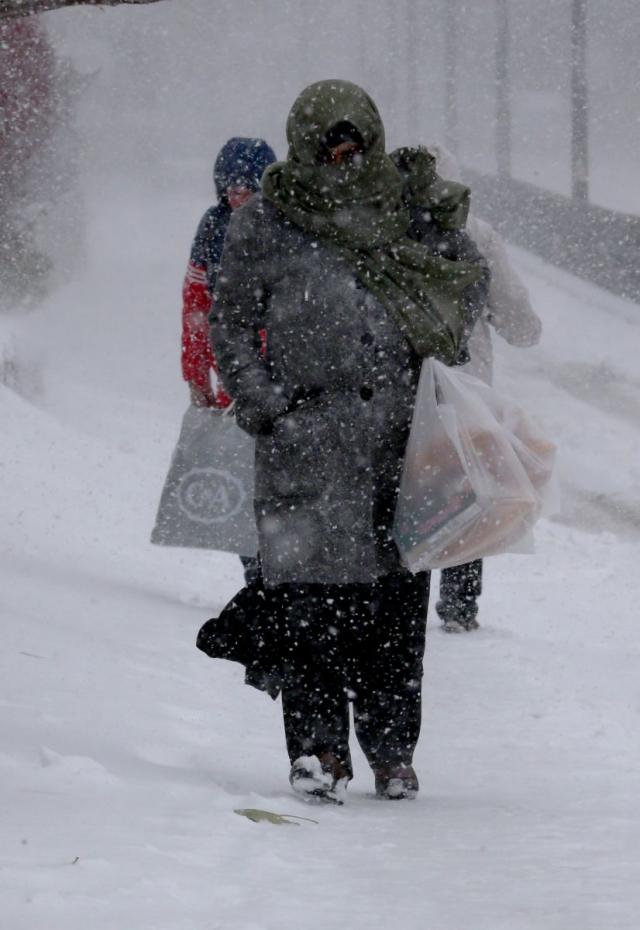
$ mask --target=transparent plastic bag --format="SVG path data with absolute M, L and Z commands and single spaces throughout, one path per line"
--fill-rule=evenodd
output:
M 454 566 L 498 553 L 523 551 L 523 545 L 540 514 L 551 506 L 553 498 L 552 475 L 555 449 L 525 412 L 478 379 L 429 358 L 423 364 L 404 463 L 394 525 L 394 537 L 405 565 L 413 572 Z

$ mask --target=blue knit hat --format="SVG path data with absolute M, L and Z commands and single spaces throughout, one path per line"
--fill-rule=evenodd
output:
M 254 191 L 258 190 L 263 172 L 267 166 L 276 161 L 276 155 L 265 140 L 257 138 L 233 137 L 227 141 L 220 151 L 215 162 L 213 176 L 218 198 L 225 198 L 228 188 L 232 186 L 244 187 Z

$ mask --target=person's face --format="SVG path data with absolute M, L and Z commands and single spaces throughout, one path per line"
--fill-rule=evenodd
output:
M 235 210 L 240 207 L 248 201 L 254 192 L 246 187 L 240 186 L 232 186 L 227 189 L 227 199 L 232 210 Z
M 329 163 L 338 165 L 348 160 L 353 160 L 355 155 L 360 152 L 360 147 L 356 142 L 350 141 L 344 141 L 329 150 Z

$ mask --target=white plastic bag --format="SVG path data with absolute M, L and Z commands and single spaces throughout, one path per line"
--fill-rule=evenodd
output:
M 524 411 L 478 379 L 429 358 L 423 364 L 404 463 L 393 533 L 404 564 L 413 572 L 454 566 L 493 554 L 522 551 L 522 543 L 551 499 L 551 480 L 555 449 Z

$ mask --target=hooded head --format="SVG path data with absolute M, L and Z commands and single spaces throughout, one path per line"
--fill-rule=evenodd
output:
M 266 198 L 272 201 L 294 222 L 308 231 L 354 247 L 371 247 L 397 239 L 409 226 L 409 214 L 402 200 L 403 179 L 385 151 L 384 127 L 376 105 L 364 90 L 351 82 L 333 79 L 317 82 L 306 87 L 295 100 L 287 120 L 287 138 L 289 145 L 287 160 L 269 167 L 263 176 L 262 189 Z
M 220 151 L 215 161 L 213 177 L 219 200 L 226 202 L 226 192 L 231 187 L 242 187 L 252 191 L 258 191 L 264 169 L 276 160 L 274 152 L 265 140 L 257 138 L 233 137 L 227 141 Z
M 432 254 L 426 245 L 409 237 L 413 200 L 411 178 L 419 168 L 420 186 L 428 189 L 436 181 L 434 159 L 426 150 L 401 151 L 398 165 L 386 154 L 383 124 L 376 105 L 363 89 L 347 81 L 327 80 L 310 85 L 296 98 L 287 120 L 288 160 L 268 167 L 262 178 L 262 194 L 291 222 L 314 236 L 329 240 L 340 249 L 344 260 L 352 267 L 355 278 L 388 309 L 419 356 L 435 355 L 450 364 L 457 359 L 466 323 L 459 294 L 479 277 L 478 269 L 469 262 L 453 261 Z M 427 200 L 414 204 L 424 212 L 432 203 Z M 405 199 L 405 182 L 409 196 Z
M 351 82 L 339 80 L 325 80 L 310 85 L 303 90 L 292 106 L 287 122 L 288 157 L 290 161 L 309 167 L 327 163 L 330 150 L 343 143 L 353 143 L 355 149 L 366 156 L 384 154 L 385 150 L 384 127 L 376 105 L 364 90 Z
M 453 153 L 443 145 L 439 144 L 430 144 L 428 148 L 431 154 L 435 157 L 438 174 L 443 177 L 449 179 L 459 179 L 462 173 L 457 159 Z

